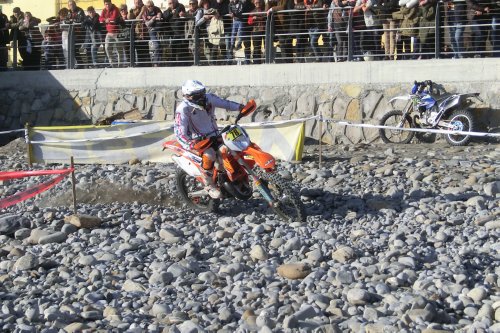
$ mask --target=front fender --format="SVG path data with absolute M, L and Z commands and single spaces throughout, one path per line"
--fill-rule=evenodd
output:
M 263 169 L 272 169 L 275 167 L 276 161 L 274 157 L 270 154 L 261 150 L 260 147 L 253 143 L 243 151 L 243 153 L 252 156 L 256 164 Z
M 389 100 L 388 104 L 392 104 L 394 101 L 399 100 L 403 100 L 407 101 L 411 99 L 411 95 L 401 95 L 403 96 L 399 96 L 393 97 L 393 98 Z

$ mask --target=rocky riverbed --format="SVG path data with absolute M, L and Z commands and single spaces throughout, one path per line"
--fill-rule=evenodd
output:
M 203 214 L 184 208 L 175 191 L 172 165 L 137 164 L 129 165 L 77 165 L 78 218 L 68 218 L 73 214 L 70 177 L 39 197 L 0 211 L 0 330 L 14 332 L 75 332 L 83 331 L 152 332 L 500 332 L 500 146 L 476 144 L 468 147 L 449 147 L 445 144 L 425 145 L 400 145 L 343 145 L 323 147 L 323 160 L 319 166 L 317 146 L 307 146 L 303 163 L 280 163 L 280 173 L 299 187 L 308 217 L 306 223 L 284 223 L 266 209 L 264 202 L 257 198 L 248 202 L 227 201 L 222 204 L 219 214 Z M 0 148 L 0 171 L 27 169 L 22 144 L 18 141 Z M 41 177 L 7 182 L 0 186 L 0 196 L 4 197 L 45 179 Z M 42 169 L 48 166 L 34 165 L 33 169 Z

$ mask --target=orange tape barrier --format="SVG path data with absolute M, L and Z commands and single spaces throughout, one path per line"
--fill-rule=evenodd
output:
M 51 175 L 59 175 L 45 182 L 5 198 L 0 199 L 0 209 L 6 208 L 28 199 L 51 188 L 61 181 L 65 177 L 70 173 L 74 171 L 74 168 L 68 168 L 70 169 L 54 170 L 46 170 L 24 171 L 20 171 L 0 172 L 0 180 L 16 179 L 21 178 L 34 176 Z

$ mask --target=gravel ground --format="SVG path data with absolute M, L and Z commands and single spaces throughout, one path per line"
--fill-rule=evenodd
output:
M 268 210 L 262 200 L 256 199 L 245 202 L 224 201 L 218 214 L 203 214 L 183 207 L 175 190 L 172 164 L 100 165 L 78 165 L 76 171 L 79 220 L 68 218 L 73 214 L 70 177 L 48 192 L 0 212 L 0 330 L 10 332 L 244 332 L 500 332 L 500 199 L 500 146 L 493 144 L 452 147 L 440 143 L 431 145 L 350 145 L 324 146 L 322 164 L 318 163 L 318 146 L 307 146 L 303 163 L 280 163 L 280 173 L 298 186 L 308 215 L 306 223 L 284 223 Z M 22 142 L 16 141 L 0 149 L 0 170 L 27 170 Z M 40 177 L 0 183 L 0 197 L 5 196 L 44 180 Z M 34 165 L 33 169 L 44 169 L 48 166 Z

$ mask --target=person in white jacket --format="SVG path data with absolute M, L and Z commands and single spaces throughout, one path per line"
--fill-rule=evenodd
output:
M 204 85 L 200 82 L 196 80 L 187 80 L 182 87 L 183 101 L 176 107 L 175 116 L 174 130 L 178 141 L 185 149 L 193 151 L 202 157 L 202 166 L 210 176 L 216 156 L 215 150 L 211 147 L 202 149 L 196 145 L 206 138 L 217 137 L 218 133 L 218 129 L 215 114 L 215 109 L 220 108 L 232 111 L 241 111 L 245 105 L 224 99 L 223 99 L 212 93 L 207 93 Z M 205 185 L 207 185 L 207 191 L 212 198 L 219 198 L 221 194 L 210 177 L 204 177 Z

